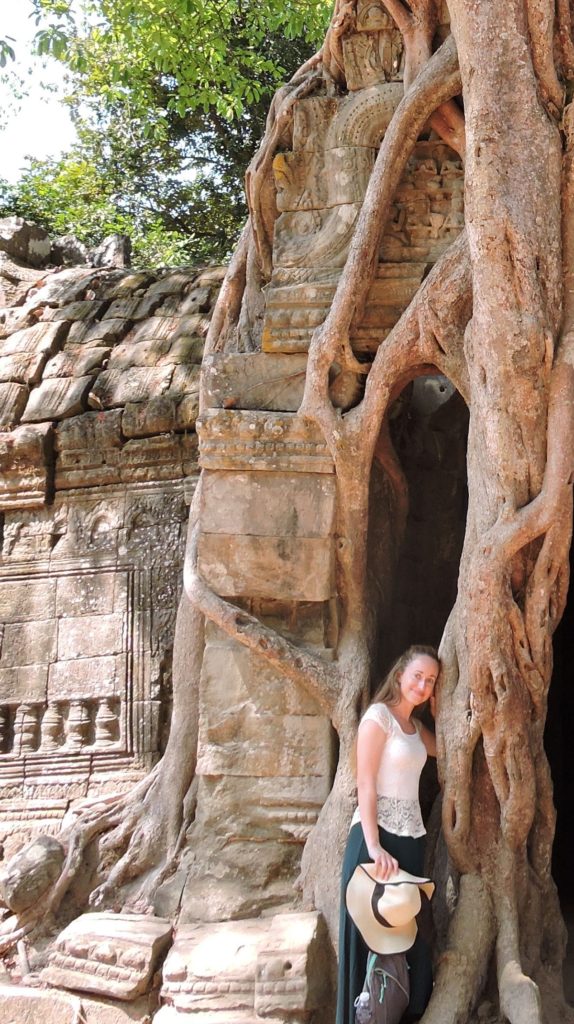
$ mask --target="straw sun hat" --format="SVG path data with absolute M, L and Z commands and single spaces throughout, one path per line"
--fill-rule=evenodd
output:
M 369 949 L 377 953 L 389 954 L 407 951 L 413 944 L 418 933 L 415 918 L 421 907 L 421 889 L 430 900 L 435 887 L 431 879 L 414 876 L 400 868 L 389 880 L 383 882 L 374 875 L 374 865 L 369 863 L 358 865 L 348 884 L 346 892 L 346 904 L 348 912 Z

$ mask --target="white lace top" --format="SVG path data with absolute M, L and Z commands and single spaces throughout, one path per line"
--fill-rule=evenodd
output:
M 417 837 L 425 834 L 418 795 L 420 775 L 427 758 L 427 752 L 420 734 L 420 723 L 413 718 L 416 731 L 412 734 L 405 733 L 387 705 L 377 702 L 369 707 L 362 718 L 359 731 L 365 721 L 375 721 L 387 735 L 383 749 L 376 778 L 377 800 L 377 820 L 379 825 L 395 835 Z M 358 807 L 353 816 L 351 826 L 361 820 Z

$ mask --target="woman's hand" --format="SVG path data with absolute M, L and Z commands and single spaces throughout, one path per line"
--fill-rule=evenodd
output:
M 382 881 L 386 881 L 399 870 L 399 866 L 397 860 L 393 857 L 378 844 L 375 846 L 369 847 L 368 850 L 370 856 L 374 862 L 375 872 L 376 877 Z

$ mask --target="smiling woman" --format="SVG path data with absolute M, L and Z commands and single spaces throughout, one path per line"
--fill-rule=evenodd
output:
M 353 1024 L 355 1001 L 361 990 L 365 975 L 368 949 L 346 910 L 346 888 L 358 864 L 373 861 L 375 874 L 382 881 L 391 880 L 399 868 L 421 877 L 424 869 L 424 829 L 418 796 L 420 774 L 428 755 L 436 756 L 435 736 L 417 719 L 412 717 L 415 709 L 430 701 L 432 710 L 435 685 L 440 671 L 440 663 L 435 649 L 422 645 L 411 647 L 396 661 L 376 693 L 359 726 L 357 749 L 358 806 L 352 819 L 342 871 L 337 1024 Z M 409 1019 L 416 1020 L 424 1011 L 432 990 L 432 970 L 429 950 L 421 935 L 406 953 L 410 969 L 410 988 Z

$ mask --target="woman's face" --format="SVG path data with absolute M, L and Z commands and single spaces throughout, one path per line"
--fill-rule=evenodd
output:
M 403 671 L 400 677 L 400 685 L 401 695 L 412 704 L 416 706 L 423 704 L 432 696 L 439 671 L 439 665 L 435 659 L 430 656 L 421 654 L 412 659 Z

